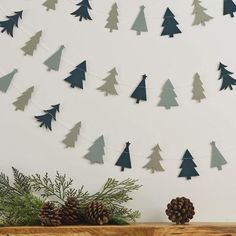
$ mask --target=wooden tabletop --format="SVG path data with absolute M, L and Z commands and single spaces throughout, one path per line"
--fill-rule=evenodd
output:
M 236 223 L 193 223 L 186 225 L 178 225 L 163 223 L 158 223 L 156 224 L 153 223 L 149 224 L 134 224 L 126 226 L 71 226 L 49 227 L 37 227 L 39 226 L 32 227 L 0 227 L 0 236 L 41 236 L 106 236 L 168 236 L 172 235 L 177 236 L 194 236 L 192 235 L 201 236 L 231 236 L 236 235 Z

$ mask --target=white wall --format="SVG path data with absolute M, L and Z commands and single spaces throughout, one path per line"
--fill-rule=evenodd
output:
M 13 0 L 1 0 L 0 9 L 0 19 L 16 10 L 24 10 L 23 20 L 19 22 L 20 28 L 15 30 L 15 38 L 0 34 L 0 73 L 5 74 L 16 68 L 20 70 L 7 94 L 0 94 L 0 110 L 1 116 L 0 129 L 1 149 L 0 147 L 1 170 L 10 174 L 10 167 L 15 166 L 26 173 L 43 172 L 48 171 L 53 175 L 57 169 L 75 179 L 77 185 L 84 184 L 90 192 L 97 190 L 108 177 L 123 179 L 130 177 L 139 179 L 143 188 L 134 195 L 134 200 L 129 206 L 141 210 L 142 214 L 140 221 L 167 221 L 164 211 L 167 203 L 172 197 L 183 196 L 190 197 L 196 206 L 196 221 L 236 221 L 236 205 L 231 203 L 235 202 L 236 192 L 235 171 L 236 159 L 235 139 L 236 135 L 236 91 L 219 91 L 221 81 L 218 81 L 217 67 L 220 60 L 228 66 L 229 70 L 236 72 L 235 54 L 234 50 L 236 37 L 235 19 L 228 16 L 222 16 L 222 0 L 206 0 L 202 3 L 215 18 L 204 27 L 198 26 L 192 27 L 192 0 L 167 0 L 163 1 L 133 0 L 127 1 L 117 0 L 120 16 L 120 30 L 111 34 L 104 27 L 108 13 L 113 1 L 91 1 L 93 22 L 81 22 L 69 14 L 76 9 L 74 0 L 60 0 L 55 11 L 47 12 L 41 4 L 45 1 Z M 107 147 L 104 166 L 90 165 L 83 157 L 91 143 L 103 133 Z M 74 67 L 86 58 L 89 73 L 84 90 L 72 89 L 63 80 Z M 156 106 L 162 85 L 170 77 L 178 97 L 179 107 L 167 110 Z M 58 122 L 53 122 L 53 133 L 39 128 L 32 116 L 42 114 L 42 110 L 61 102 L 61 111 L 58 117 Z M 180 161 L 184 152 L 188 147 L 195 158 L 200 176 L 189 181 L 178 177 Z M 118 87 L 119 97 L 105 97 L 96 89 L 113 66 L 117 67 L 120 85 Z M 183 33 L 171 39 L 160 37 L 162 18 L 167 6 L 171 8 Z M 151 148 L 158 143 L 161 147 L 165 172 L 152 175 L 141 167 L 146 163 Z M 213 139 L 229 163 L 221 172 L 210 168 L 210 143 Z M 60 72 L 47 72 L 42 62 L 54 52 L 62 43 L 65 47 Z M 200 104 L 191 101 L 192 77 L 197 71 L 200 75 L 205 87 L 207 99 Z M 144 73 L 148 75 L 148 101 L 136 105 L 130 95 Z M 32 103 L 30 103 L 25 112 L 15 112 L 12 103 L 24 90 L 32 85 L 36 87 Z M 81 135 L 75 149 L 65 149 L 61 141 L 73 125 L 78 121 L 82 121 Z M 42 29 L 43 33 L 41 44 L 33 57 L 24 57 L 20 49 L 32 35 Z M 122 151 L 127 140 L 131 142 L 130 150 L 134 168 L 123 173 L 114 164 Z M 149 31 L 137 37 L 134 31 L 129 30 L 142 4 L 146 6 L 145 10 Z

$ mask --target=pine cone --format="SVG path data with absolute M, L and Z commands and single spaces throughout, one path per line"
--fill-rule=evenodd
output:
M 95 201 L 93 201 L 86 207 L 85 212 L 85 216 L 87 220 L 90 224 L 100 225 L 107 224 L 109 221 L 110 215 L 111 215 L 109 210 L 103 205 L 103 203 Z
M 75 197 L 68 197 L 65 203 L 62 207 L 61 211 L 62 223 L 64 225 L 74 225 L 79 223 L 79 200 Z
M 49 202 L 45 202 L 39 212 L 39 217 L 42 225 L 45 226 L 57 226 L 61 225 L 61 221 L 60 210 L 53 202 L 47 201 Z
M 170 221 L 174 222 L 177 224 L 184 224 L 190 221 L 193 217 L 195 215 L 193 203 L 188 199 L 184 197 L 180 197 L 182 198 L 177 198 L 172 200 L 167 206 L 166 213 Z

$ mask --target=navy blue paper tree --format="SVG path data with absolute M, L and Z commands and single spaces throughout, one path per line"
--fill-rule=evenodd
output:
M 22 18 L 22 15 L 23 11 L 18 11 L 14 13 L 16 14 L 15 15 L 9 16 L 7 16 L 8 20 L 4 21 L 0 21 L 0 27 L 2 27 L 3 28 L 1 32 L 4 33 L 6 30 L 6 33 L 12 37 L 13 37 L 13 32 L 14 26 L 18 27 L 18 24 L 19 18 Z
M 236 85 L 236 81 L 233 77 L 232 79 L 231 75 L 234 74 L 226 69 L 227 66 L 221 63 L 220 62 L 218 69 L 220 71 L 220 75 L 219 79 L 222 79 L 222 84 L 220 90 L 226 90 L 228 87 L 231 91 L 233 89 L 232 85 Z
M 169 35 L 169 37 L 174 37 L 174 33 L 175 34 L 181 33 L 180 29 L 177 26 L 179 23 L 175 20 L 175 16 L 168 7 L 167 9 L 164 16 L 164 21 L 162 25 L 162 27 L 164 27 L 162 32 L 161 35 L 162 36 Z
M 76 5 L 80 7 L 75 11 L 72 13 L 70 14 L 73 15 L 76 17 L 79 17 L 79 21 L 82 21 L 82 19 L 88 20 L 92 20 L 92 19 L 89 14 L 88 9 L 92 10 L 90 9 L 92 9 L 88 0 L 82 0 L 81 2 Z
M 51 105 L 52 109 L 46 110 L 43 111 L 47 114 L 45 114 L 40 116 L 35 116 L 36 120 L 40 123 L 40 127 L 46 126 L 44 127 L 47 129 L 52 130 L 51 125 L 52 120 L 55 120 L 56 122 L 56 112 L 59 112 L 59 108 L 60 104 L 56 104 L 58 105 Z
M 70 83 L 72 88 L 77 87 L 83 89 L 83 80 L 86 80 L 85 74 L 87 70 L 86 63 L 86 61 L 84 61 L 78 65 L 74 70 L 70 72 L 71 75 L 65 79 L 64 80 L 69 83 Z
M 234 17 L 234 12 L 236 12 L 236 6 L 234 2 L 232 1 L 234 0 L 224 0 L 224 2 L 223 15 L 231 14 L 229 15 L 232 17 Z
M 130 143 L 128 142 L 127 141 L 126 146 L 124 150 L 117 161 L 115 165 L 118 166 L 122 167 L 121 168 L 121 171 L 124 171 L 125 168 L 132 168 L 131 165 L 130 155 L 129 150 Z
M 184 155 L 182 160 L 183 160 L 181 165 L 180 168 L 182 169 L 178 177 L 186 177 L 187 180 L 189 180 L 192 178 L 190 177 L 199 176 L 199 175 L 195 168 L 196 167 L 198 166 L 194 163 L 193 158 L 190 152 L 188 151 L 190 150 L 186 150 L 185 154 Z
M 134 91 L 131 96 L 132 98 L 136 99 L 136 100 L 137 105 L 140 101 L 141 100 L 145 101 L 147 100 L 146 95 L 146 85 L 145 81 L 147 77 L 147 76 L 145 73 L 142 77 L 142 79 L 138 86 L 137 87 Z

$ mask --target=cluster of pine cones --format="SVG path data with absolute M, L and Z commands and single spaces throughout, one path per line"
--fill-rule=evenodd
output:
M 99 225 L 107 224 L 111 216 L 110 212 L 105 206 L 102 202 L 93 201 L 86 206 L 82 214 L 80 206 L 78 199 L 74 197 L 69 197 L 65 202 L 63 206 L 59 207 L 53 202 L 49 201 L 44 203 L 44 204 L 40 210 L 39 215 L 40 221 L 43 226 L 49 226 L 72 225 L 76 225 L 80 223 L 84 223 L 85 222 L 90 224 Z

